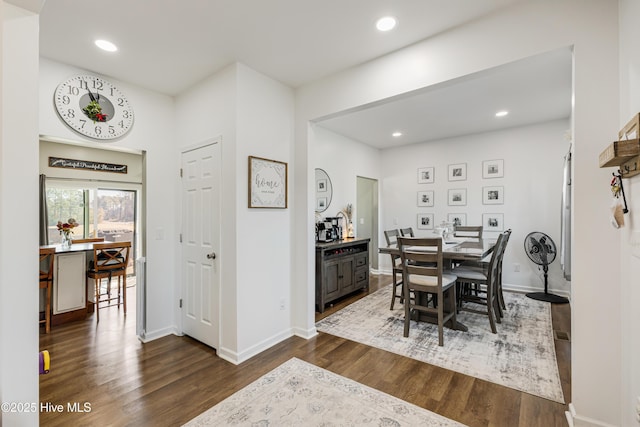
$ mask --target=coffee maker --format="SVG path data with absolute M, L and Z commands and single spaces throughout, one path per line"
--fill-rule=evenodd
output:
M 316 240 L 320 242 L 329 242 L 342 239 L 342 228 L 340 224 L 340 217 L 328 217 L 321 221 L 316 224 Z

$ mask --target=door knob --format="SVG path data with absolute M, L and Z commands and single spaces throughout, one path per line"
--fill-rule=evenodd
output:
M 211 252 L 213 253 L 210 253 L 206 255 L 207 259 L 215 259 L 216 257 L 216 256 L 215 252 Z

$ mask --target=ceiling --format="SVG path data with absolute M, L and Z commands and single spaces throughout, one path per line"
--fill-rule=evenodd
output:
M 110 0 L 107 7 L 97 7 L 95 2 L 76 0 L 46 0 L 40 14 L 40 48 L 42 56 L 171 96 L 177 95 L 228 65 L 239 62 L 294 88 L 334 73 L 366 62 L 525 0 L 325 0 L 321 1 L 301 0 Z M 515 64 L 427 90 L 417 96 L 325 121 L 320 124 L 337 132 L 379 148 L 492 129 L 497 123 L 513 126 L 524 123 L 525 118 L 538 121 L 569 113 L 565 104 L 563 114 L 555 103 L 561 98 L 566 105 L 571 73 L 560 78 L 560 59 L 550 57 L 538 62 L 531 60 L 528 67 Z M 378 32 L 374 27 L 375 21 L 383 15 L 394 15 L 398 21 L 397 29 L 386 33 Z M 95 48 L 93 41 L 99 38 L 107 39 L 119 46 L 118 52 L 107 53 Z M 501 123 L 492 116 L 497 108 L 508 108 L 512 113 Z M 388 138 L 389 131 L 401 128 L 405 135 L 400 141 Z M 30 0 L 11 0 L 19 6 Z

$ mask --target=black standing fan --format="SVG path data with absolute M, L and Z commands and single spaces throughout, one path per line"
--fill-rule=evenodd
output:
M 533 299 L 554 303 L 568 303 L 569 299 L 557 295 L 548 293 L 548 265 L 554 261 L 557 253 L 555 244 L 549 236 L 541 232 L 532 232 L 527 235 L 524 242 L 525 251 L 529 258 L 535 263 L 542 266 L 544 273 L 544 292 L 527 293 L 526 296 Z

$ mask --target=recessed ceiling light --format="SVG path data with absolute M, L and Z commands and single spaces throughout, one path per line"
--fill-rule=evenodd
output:
M 503 117 L 509 114 L 509 112 L 505 110 L 501 111 L 499 111 L 494 115 L 497 117 Z
M 376 28 L 380 31 L 388 31 L 392 29 L 396 26 L 396 20 L 395 18 L 390 16 L 386 16 L 379 19 L 376 23 Z
M 394 137 L 399 137 L 403 135 L 402 132 L 396 131 L 397 132 L 393 132 L 392 135 Z
M 108 41 L 104 40 L 95 40 L 95 45 L 101 49 L 110 52 L 114 52 L 118 50 L 118 49 L 116 45 Z

